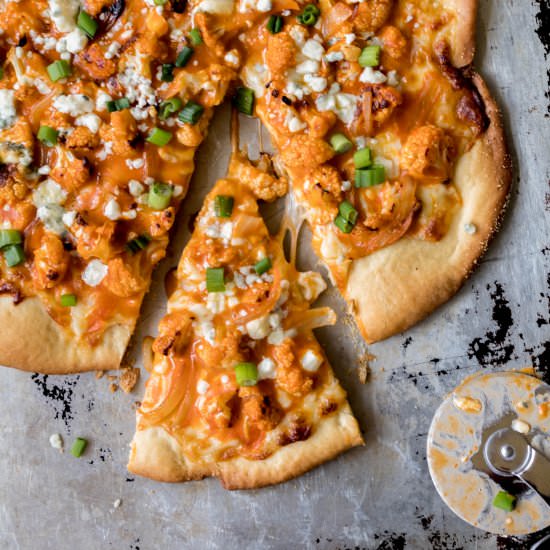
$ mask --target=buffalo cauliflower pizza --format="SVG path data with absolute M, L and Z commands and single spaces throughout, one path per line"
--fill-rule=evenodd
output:
M 287 479 L 362 441 L 345 396 L 311 331 L 335 319 L 330 311 L 309 308 L 325 285 L 315 273 L 300 273 L 284 257 L 280 240 L 269 235 L 258 211 L 257 200 L 270 201 L 285 196 L 294 220 L 308 222 L 315 251 L 346 301 L 367 343 L 377 341 L 410 327 L 452 296 L 472 270 L 497 227 L 508 196 L 511 173 L 498 109 L 481 77 L 472 69 L 477 0 L 0 0 L 0 363 L 26 370 L 61 373 L 118 368 L 131 336 L 155 265 L 165 256 L 170 232 L 193 173 L 195 152 L 205 137 L 216 106 L 230 98 L 235 112 L 258 117 L 269 133 L 275 152 L 273 162 L 251 164 L 242 153 L 234 152 L 228 178 L 217 183 L 206 199 L 177 271 L 176 284 L 154 345 L 150 379 L 139 411 L 129 468 L 136 473 L 171 481 L 216 475 L 229 487 L 252 487 Z
M 195 230 L 182 255 L 168 303 L 168 313 L 159 324 L 159 333 L 152 346 L 153 357 L 144 399 L 138 412 L 137 430 L 132 445 L 129 466 L 131 472 L 164 481 L 190 480 L 212 475 L 220 477 L 226 488 L 250 488 L 278 482 L 295 476 L 349 448 L 363 442 L 346 398 L 312 332 L 313 328 L 334 323 L 334 313 L 328 308 L 310 309 L 310 305 L 325 288 L 324 280 L 315 272 L 298 272 L 285 258 L 280 240 L 270 236 L 260 214 L 253 190 L 275 183 L 237 158 L 232 162 L 229 177 L 217 183 L 207 197 L 195 224 Z

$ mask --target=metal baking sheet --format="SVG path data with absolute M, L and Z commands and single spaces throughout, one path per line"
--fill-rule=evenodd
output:
M 143 389 L 143 380 L 133 394 L 110 393 L 108 379 L 96 380 L 93 374 L 65 377 L 43 376 L 0 369 L 0 548 L 5 549 L 53 548 L 57 550 L 107 548 L 141 550 L 161 548 L 274 548 L 460 549 L 528 548 L 528 539 L 505 541 L 468 526 L 445 507 L 429 479 L 425 453 L 426 437 L 432 415 L 445 394 L 472 372 L 533 366 L 550 378 L 550 229 L 548 55 L 549 6 L 547 0 L 480 0 L 477 63 L 504 110 L 508 137 L 517 172 L 512 201 L 501 231 L 477 271 L 455 298 L 409 332 L 365 348 L 336 293 L 330 290 L 321 301 L 333 305 L 344 321 L 318 333 L 365 432 L 366 446 L 352 451 L 294 481 L 270 488 L 247 492 L 226 492 L 215 479 L 170 486 L 130 476 L 124 468 L 134 425 L 133 405 Z M 155 333 L 155 323 L 164 310 L 163 274 L 175 265 L 186 236 L 189 216 L 198 210 L 203 195 L 218 177 L 224 176 L 227 161 L 229 109 L 225 107 L 218 113 L 207 143 L 201 148 L 191 194 L 179 219 L 179 232 L 145 302 L 133 352 L 137 357 L 142 336 Z M 90 440 L 89 448 L 80 460 L 52 449 L 47 441 L 52 433 L 61 433 L 68 445 L 78 435 Z M 366 384 L 359 384 L 357 370 L 368 361 L 370 373 Z M 249 123 L 243 134 L 254 144 L 256 125 Z M 301 266 L 316 266 L 313 257 L 302 253 Z

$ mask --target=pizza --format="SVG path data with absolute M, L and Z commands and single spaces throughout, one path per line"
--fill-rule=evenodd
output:
M 169 299 L 167 315 L 160 321 L 158 335 L 153 343 L 150 376 L 137 417 L 137 429 L 131 448 L 129 470 L 136 474 L 171 482 L 218 476 L 227 489 L 245 489 L 276 483 L 300 474 L 351 447 L 362 443 L 362 438 L 346 398 L 313 334 L 314 328 L 335 322 L 335 314 L 328 308 L 311 309 L 311 305 L 325 288 L 325 282 L 317 272 L 299 272 L 285 258 L 281 238 L 270 236 L 258 209 L 257 199 L 267 187 L 285 192 L 285 184 L 253 166 L 239 154 L 232 159 L 228 178 L 218 181 L 208 195 L 196 220 L 193 233 L 181 257 Z
M 499 111 L 481 77 L 472 69 L 476 0 L 16 0 L 0 6 L 0 364 L 49 374 L 118 368 L 132 334 L 155 266 L 166 254 L 170 232 L 193 173 L 195 153 L 205 137 L 216 106 L 229 97 L 240 114 L 258 117 L 269 133 L 276 155 L 254 163 L 234 149 L 227 176 L 209 192 L 179 263 L 172 292 L 148 361 L 150 374 L 138 415 L 128 468 L 133 472 L 166 482 L 218 476 L 227 488 L 259 487 L 294 477 L 363 441 L 343 391 L 312 331 L 337 319 L 331 309 L 311 307 L 326 285 L 317 272 L 300 273 L 284 256 L 281 237 L 268 234 L 257 203 L 286 197 L 290 221 L 307 222 L 312 232 L 312 246 L 346 301 L 367 343 L 373 342 L 409 328 L 454 294 L 479 260 L 498 225 L 508 195 L 511 171 Z

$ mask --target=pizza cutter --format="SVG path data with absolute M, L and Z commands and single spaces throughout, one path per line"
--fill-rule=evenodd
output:
M 500 535 L 522 535 L 538 531 L 550 525 L 550 386 L 535 377 L 519 372 L 504 372 L 478 375 L 468 378 L 445 399 L 436 412 L 428 435 L 427 456 L 430 473 L 436 489 L 449 508 L 465 521 L 483 530 Z M 515 500 L 515 508 L 509 502 Z

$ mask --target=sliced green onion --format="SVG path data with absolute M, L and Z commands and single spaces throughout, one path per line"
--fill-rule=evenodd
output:
M 60 302 L 63 307 L 72 307 L 76 306 L 77 302 L 77 298 L 75 294 L 62 294 L 60 298 Z
M 184 46 L 178 55 L 175 62 L 175 66 L 179 68 L 185 67 L 191 58 L 194 52 L 194 49 L 188 46 Z
M 208 292 L 224 292 L 225 290 L 224 268 L 223 267 L 219 268 L 206 268 L 206 287 Z
M 347 234 L 352 232 L 353 228 L 354 228 L 354 224 L 351 223 L 342 216 L 339 214 L 335 217 L 334 223 L 342 232 Z
M 24 262 L 25 260 L 25 254 L 23 248 L 21 244 L 13 244 L 5 246 L 2 250 L 5 261 L 8 267 L 14 267 Z
M 51 127 L 47 126 L 41 126 L 38 132 L 37 137 L 40 141 L 46 145 L 50 146 L 54 146 L 57 144 L 58 134 L 57 130 Z
M 119 111 L 130 108 L 130 102 L 128 98 L 125 97 L 114 100 L 106 101 L 106 106 L 108 111 L 111 112 Z
M 21 244 L 23 241 L 22 234 L 19 230 L 11 229 L 2 229 L 0 232 L 0 249 L 5 247 L 9 245 Z
M 234 202 L 234 198 L 231 196 L 221 195 L 217 195 L 214 200 L 214 207 L 215 213 L 217 217 L 226 218 L 230 218 L 233 210 Z
M 143 234 L 131 240 L 126 243 L 126 248 L 131 254 L 135 254 L 142 250 L 146 248 L 151 241 L 150 235 Z
M 330 137 L 330 143 L 332 147 L 337 154 L 347 153 L 353 146 L 352 142 L 344 135 L 340 133 L 336 133 Z
M 162 6 L 166 4 L 168 0 L 154 0 L 154 4 L 158 6 Z
M 372 45 L 364 47 L 358 59 L 359 65 L 363 67 L 374 67 L 380 65 L 380 55 L 381 47 L 377 45 Z
M 70 64 L 65 60 L 58 60 L 47 66 L 47 71 L 50 78 L 54 83 L 61 79 L 67 77 L 71 75 L 72 71 Z
M 355 152 L 353 158 L 355 167 L 358 169 L 368 168 L 372 163 L 372 157 L 370 148 L 364 148 Z
M 71 448 L 71 453 L 74 457 L 79 458 L 84 452 L 86 448 L 88 443 L 86 439 L 79 437 L 77 437 L 73 444 Z
M 203 42 L 201 33 L 199 29 L 197 28 L 193 28 L 189 33 L 189 35 L 190 41 L 193 46 L 197 46 L 202 44 Z
M 363 169 L 357 169 L 355 172 L 355 187 L 360 188 L 371 187 L 383 183 L 386 179 L 385 170 L 384 166 L 378 165 L 373 165 L 369 168 Z
M 267 26 L 268 31 L 272 34 L 276 34 L 280 32 L 282 30 L 283 24 L 283 20 L 282 16 L 276 15 L 271 15 L 268 21 Z
M 253 114 L 255 99 L 254 91 L 252 89 L 245 87 L 239 87 L 236 92 L 233 102 L 238 111 L 248 116 L 252 116 Z
M 3 79 L 4 75 L 4 71 L 3 67 L 0 67 L 0 80 Z
M 77 26 L 88 35 L 89 38 L 94 38 L 98 28 L 98 22 L 85 11 L 80 11 L 77 20 Z
M 351 203 L 347 201 L 343 201 L 339 206 L 339 215 L 345 219 L 345 220 L 354 225 L 356 224 L 358 216 L 358 212 Z
M 156 182 L 151 185 L 148 196 L 148 206 L 155 210 L 163 210 L 169 206 L 173 193 L 173 187 L 167 183 Z
M 204 112 L 204 107 L 196 102 L 190 100 L 186 104 L 182 110 L 179 114 L 178 117 L 181 122 L 188 123 L 194 125 L 199 121 L 202 116 Z
M 320 12 L 319 8 L 313 4 L 308 4 L 304 9 L 302 13 L 297 17 L 298 22 L 304 25 L 308 26 L 312 26 L 316 24 L 319 16 Z
M 500 491 L 495 497 L 492 503 L 493 507 L 501 509 L 510 512 L 514 510 L 517 501 L 517 497 L 505 491 Z
M 271 269 L 272 265 L 272 263 L 269 257 L 264 257 L 255 264 L 254 267 L 255 270 L 258 275 L 261 275 L 265 273 Z
M 154 127 L 150 134 L 146 139 L 146 141 L 155 145 L 162 147 L 166 145 L 171 141 L 172 137 L 172 133 L 156 127 Z
M 159 118 L 162 120 L 166 120 L 170 115 L 174 114 L 180 110 L 183 104 L 181 98 L 175 97 L 161 103 L 159 110 Z
M 172 82 L 174 78 L 174 74 L 173 73 L 174 69 L 174 65 L 172 64 L 163 64 L 161 68 L 161 80 L 164 82 Z
M 253 363 L 245 362 L 241 362 L 236 364 L 234 368 L 236 377 L 237 384 L 240 386 L 252 386 L 256 385 L 258 378 L 258 373 L 257 366 Z

